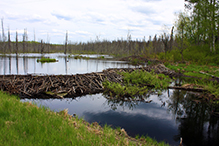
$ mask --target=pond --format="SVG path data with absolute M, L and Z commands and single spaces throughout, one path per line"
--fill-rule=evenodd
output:
M 197 145 L 202 146 L 219 145 L 219 136 L 218 138 L 219 129 L 218 125 L 219 123 L 218 118 L 211 116 L 209 107 L 204 103 L 196 101 L 198 95 L 195 93 L 177 90 L 170 90 L 168 91 L 164 91 L 162 95 L 159 96 L 155 95 L 151 95 L 145 100 L 149 101 L 152 100 L 152 103 L 140 102 L 131 102 L 119 100 L 106 99 L 107 95 L 100 94 L 88 95 L 76 98 L 58 99 L 22 99 L 21 101 L 35 102 L 38 106 L 42 105 L 48 107 L 52 110 L 57 111 L 68 109 L 69 114 L 75 114 L 79 117 L 91 123 L 96 121 L 101 125 L 108 124 L 115 128 L 118 127 L 124 128 L 130 136 L 143 135 L 147 135 L 159 141 L 164 141 L 172 145 L 179 145 L 179 141 L 180 137 L 183 137 L 183 142 L 184 146 L 193 146 Z
M 95 59 L 93 58 L 98 58 L 100 55 L 82 55 L 83 56 L 89 57 L 92 59 L 74 59 L 74 57 L 73 56 L 69 57 L 69 54 L 65 55 L 60 53 L 55 53 L 53 54 L 45 54 L 42 56 L 47 57 L 53 58 L 57 60 L 58 60 L 58 62 L 50 63 L 37 63 L 37 59 L 41 58 L 42 54 L 20 54 L 17 56 L 14 54 L 12 54 L 0 57 L 0 74 L 2 75 L 15 74 L 46 74 L 51 75 L 51 74 L 55 75 L 60 74 L 66 75 L 64 74 L 79 74 L 95 72 L 100 72 L 105 69 L 112 68 L 122 68 L 135 67 L 135 66 L 127 64 L 128 63 L 123 61 L 101 60 Z M 110 58 L 110 56 L 104 55 L 106 56 L 102 55 L 100 56 L 104 56 L 104 58 Z
M 46 106 L 52 110 L 57 111 L 68 109 L 69 114 L 75 114 L 89 122 L 97 122 L 102 125 L 107 124 L 115 128 L 118 127 L 124 128 L 130 136 L 143 135 L 147 135 L 159 141 L 164 141 L 172 145 L 179 145 L 179 140 L 182 136 L 184 146 L 196 146 L 194 145 L 204 146 L 219 145 L 219 118 L 215 117 L 211 115 L 211 108 L 204 102 L 197 100 L 199 95 L 198 93 L 176 90 L 172 90 L 163 91 L 161 95 L 150 95 L 144 98 L 147 101 L 153 101 L 149 103 L 142 101 L 134 102 L 110 99 L 108 96 L 101 93 L 73 98 L 59 99 L 22 99 L 21 101 L 29 101 L 37 103 L 38 106 Z M 70 58 L 66 55 L 60 54 L 44 54 L 47 56 L 58 59 L 60 62 L 40 64 L 36 62 L 36 59 L 42 57 L 37 54 L 25 54 L 17 57 L 12 55 L 4 57 L 0 57 L 0 74 L 70 74 L 94 72 L 98 72 L 108 68 L 115 68 L 136 67 L 127 64 L 126 62 L 103 60 L 99 60 L 91 59 L 87 60 Z

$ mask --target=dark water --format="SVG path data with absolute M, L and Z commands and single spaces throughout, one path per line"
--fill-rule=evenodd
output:
M 152 103 L 138 102 L 131 102 L 106 99 L 106 95 L 100 94 L 82 96 L 75 99 L 67 98 L 69 99 L 51 99 L 47 100 L 37 99 L 25 99 L 21 101 L 31 101 L 44 106 L 48 107 L 54 111 L 58 111 L 68 109 L 69 114 L 76 114 L 89 122 L 97 122 L 102 125 L 107 124 L 115 128 L 118 127 L 124 128 L 130 136 L 143 135 L 147 135 L 159 141 L 164 141 L 172 145 L 179 145 L 179 140 L 182 136 L 184 146 L 208 146 L 219 145 L 219 123 L 218 118 L 211 116 L 210 109 L 206 103 L 198 103 L 192 100 L 197 99 L 197 98 L 195 93 L 176 90 L 169 90 L 169 97 L 166 91 L 161 96 L 151 95 L 144 100 L 148 101 L 152 99 Z
M 42 105 L 48 107 L 52 110 L 57 111 L 68 109 L 69 114 L 76 114 L 89 122 L 97 122 L 102 125 L 107 124 L 113 127 L 120 127 L 125 129 L 130 136 L 140 135 L 147 135 L 159 141 L 164 141 L 172 145 L 179 145 L 179 140 L 182 136 L 184 146 L 219 146 L 219 119 L 210 114 L 212 109 L 205 103 L 194 101 L 197 97 L 196 93 L 177 90 L 169 90 L 169 92 L 165 91 L 161 96 L 151 95 L 145 98 L 146 101 L 152 100 L 152 103 L 123 101 L 108 99 L 106 95 L 100 94 L 82 96 L 74 99 L 69 98 L 67 99 L 51 99 L 47 100 L 39 99 L 25 99 L 21 101 L 29 101 L 36 102 L 39 106 Z M 46 57 L 56 58 L 59 61 L 55 63 L 48 63 L 42 64 L 35 61 L 42 56 L 39 54 L 22 54 L 17 57 L 13 55 L 10 57 L 0 57 L 0 74 L 72 74 L 81 73 L 98 72 L 108 68 L 112 68 L 135 67 L 129 65 L 124 62 L 115 61 L 97 60 L 94 59 L 86 60 L 81 59 L 77 60 L 68 57 L 62 54 L 45 54 Z M 96 57 L 95 54 L 89 57 Z

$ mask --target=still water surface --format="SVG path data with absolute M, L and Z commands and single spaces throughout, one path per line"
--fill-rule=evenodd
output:
M 14 54 L 11 55 L 6 57 L 5 56 L 1 57 L 0 58 L 0 74 L 6 75 L 11 74 L 49 74 L 47 75 L 55 74 L 53 75 L 62 74 L 77 74 L 96 72 L 100 72 L 105 69 L 112 68 L 119 68 L 136 67 L 131 65 L 130 65 L 125 62 L 119 61 L 102 60 L 94 59 L 74 59 L 72 55 L 70 58 L 66 55 L 60 53 L 57 53 L 53 54 L 45 54 L 42 56 L 47 57 L 53 58 L 57 60 L 58 60 L 58 62 L 50 63 L 37 63 L 37 59 L 41 58 L 42 54 L 19 54 L 19 57 Z M 86 56 L 91 58 L 95 58 L 101 56 L 99 55 L 83 55 L 81 56 Z M 110 58 L 110 56 L 105 55 L 105 59 L 106 58 Z
M 152 100 L 152 103 L 138 102 L 131 102 L 119 100 L 108 99 L 106 95 L 101 94 L 88 95 L 75 98 L 57 99 L 23 99 L 20 101 L 31 101 L 36 103 L 40 106 L 41 105 L 48 107 L 52 110 L 57 111 L 68 109 L 69 114 L 75 114 L 89 122 L 97 122 L 102 125 L 107 124 L 113 127 L 120 127 L 125 129 L 130 136 L 143 135 L 147 135 L 159 141 L 165 141 L 172 145 L 179 145 L 179 140 L 182 136 L 184 146 L 213 146 L 219 145 L 219 120 L 210 114 L 211 110 L 207 104 L 200 102 L 194 101 L 197 97 L 196 93 L 177 90 L 170 90 L 168 91 L 164 91 L 163 94 L 159 96 L 155 95 L 151 95 L 145 98 L 146 101 Z M 60 61 L 53 63 L 48 63 L 42 64 L 35 61 L 42 56 L 39 54 L 22 54 L 18 56 L 13 55 L 5 57 L 0 57 L 0 74 L 71 74 L 95 72 L 99 72 L 108 68 L 113 68 L 134 67 L 123 62 L 115 61 L 98 60 L 92 59 L 88 60 L 69 58 L 65 55 L 55 53 L 57 54 L 45 54 L 45 57 L 55 58 Z M 92 57 L 97 57 L 94 54 Z
M 133 102 L 114 100 L 106 98 L 106 95 L 101 94 L 88 95 L 76 98 L 58 99 L 23 99 L 22 101 L 34 102 L 38 105 L 42 105 L 48 107 L 52 110 L 57 111 L 68 109 L 69 114 L 75 114 L 89 122 L 97 122 L 102 125 L 107 124 L 115 128 L 118 127 L 124 128 L 130 136 L 143 135 L 147 135 L 159 141 L 164 141 L 172 145 L 178 146 L 180 137 L 183 137 L 183 142 L 184 146 L 204 146 L 219 145 L 219 139 L 218 135 L 219 131 L 218 126 L 219 123 L 218 118 L 211 116 L 209 112 L 210 110 L 208 106 L 204 103 L 197 103 L 192 100 L 197 98 L 195 93 L 176 90 L 169 90 L 169 95 L 165 90 L 161 96 L 151 95 L 144 100 L 148 101 L 152 99 L 152 103 L 138 102 Z

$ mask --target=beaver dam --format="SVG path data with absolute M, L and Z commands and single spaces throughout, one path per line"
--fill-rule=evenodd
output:
M 162 73 L 171 77 L 175 77 L 182 76 L 182 74 L 178 73 L 167 68 L 162 64 L 157 65 L 138 68 L 132 68 L 108 69 L 101 72 L 89 73 L 85 74 L 67 75 L 47 75 L 43 76 L 37 75 L 0 75 L 0 86 L 1 90 L 9 92 L 10 94 L 14 94 L 18 95 L 22 98 L 57 98 L 74 97 L 83 95 L 96 93 L 103 92 L 104 88 L 102 84 L 103 81 L 107 80 L 111 82 L 116 82 L 120 83 L 123 82 L 122 77 L 118 72 L 131 72 L 135 70 L 142 70 L 150 72 L 150 71 L 154 70 L 154 72 L 158 74 Z M 195 89 L 187 87 L 188 88 L 176 86 L 178 87 L 170 87 L 168 88 L 183 89 L 197 91 L 203 91 L 203 89 Z

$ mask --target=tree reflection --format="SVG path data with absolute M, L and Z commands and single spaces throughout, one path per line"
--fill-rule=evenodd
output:
M 219 128 L 218 124 L 219 124 L 218 118 L 214 117 L 210 114 L 211 109 L 212 108 L 203 101 L 198 102 L 194 102 L 194 100 L 197 100 L 197 96 L 194 94 L 189 94 L 189 93 L 185 91 L 175 90 L 172 96 L 170 96 L 168 103 L 168 108 L 171 113 L 176 116 L 176 122 L 180 123 L 178 128 L 179 132 L 179 134 L 174 137 L 174 140 L 177 141 L 182 137 L 183 139 L 183 143 L 188 146 L 191 145 L 198 145 L 202 146 L 206 145 L 210 146 L 211 145 L 219 145 Z
M 65 72 L 67 76 L 68 72 L 68 64 L 67 66 L 68 59 L 66 55 L 65 57 Z
M 109 105 L 112 110 L 116 110 L 118 107 L 122 107 L 124 109 L 126 107 L 127 107 L 131 110 L 132 110 L 137 107 L 140 103 L 147 102 L 152 102 L 150 101 L 146 101 L 144 100 L 150 96 L 148 95 L 139 97 L 135 97 L 135 99 L 134 99 L 131 97 L 123 97 L 119 98 L 115 97 L 111 97 L 110 95 L 104 94 L 102 95 L 107 99 L 105 104 L 106 106 L 106 104 Z
M 127 101 L 119 99 L 107 99 L 105 104 L 109 105 L 112 110 L 116 110 L 118 107 L 122 107 L 124 109 L 126 107 L 127 107 L 131 110 L 133 110 L 139 103 L 140 102 Z
M 18 55 L 16 55 L 16 70 L 17 74 L 19 74 L 19 70 L 18 59 Z
M 11 74 L 11 56 L 9 56 L 9 74 Z
M 24 73 L 27 74 L 28 72 L 28 59 L 24 54 L 23 59 L 23 63 Z

